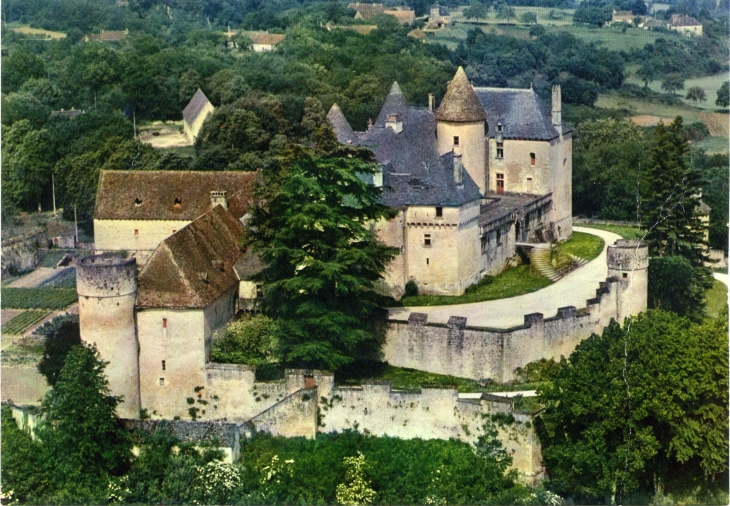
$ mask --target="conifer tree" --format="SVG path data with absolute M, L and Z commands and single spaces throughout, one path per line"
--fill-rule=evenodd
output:
M 689 147 L 683 128 L 681 117 L 677 117 L 669 126 L 665 126 L 661 121 L 655 130 L 651 164 L 645 174 L 642 196 L 641 215 L 642 228 L 647 231 L 646 238 L 652 256 L 676 255 L 685 257 L 694 267 L 701 267 L 706 257 L 705 227 L 697 213 L 701 191 L 701 176 L 688 159 Z
M 383 339 L 373 329 L 371 320 L 375 311 L 386 300 L 373 289 L 388 263 L 398 251 L 379 242 L 374 233 L 375 222 L 392 218 L 396 212 L 380 203 L 381 189 L 364 182 L 377 171 L 371 151 L 338 144 L 330 127 L 320 127 L 313 136 L 314 147 L 295 146 L 282 158 L 281 169 L 277 174 L 269 174 L 259 193 L 259 205 L 253 209 L 246 242 L 267 266 L 258 277 L 263 283 L 264 309 L 277 323 L 276 335 L 279 345 L 279 354 L 288 365 L 323 368 L 334 370 L 360 356 L 376 357 Z

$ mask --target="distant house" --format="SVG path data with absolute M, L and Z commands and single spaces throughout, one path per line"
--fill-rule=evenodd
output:
M 450 19 L 448 10 L 444 7 L 437 3 L 430 7 L 429 18 L 429 22 L 434 22 L 441 25 L 445 25 L 449 23 Z
M 415 39 L 425 42 L 426 37 L 426 33 L 421 30 L 417 28 L 416 28 L 412 30 L 406 35 Z
M 252 41 L 251 49 L 255 52 L 260 52 L 273 51 L 279 43 L 285 39 L 285 34 L 272 34 L 265 32 L 245 32 L 245 35 L 249 37 Z
M 183 111 L 183 117 L 184 131 L 191 141 L 195 141 L 205 120 L 215 109 L 202 91 L 198 89 Z
M 86 112 L 83 110 L 78 110 L 74 108 L 68 110 L 63 109 L 50 112 L 52 116 L 64 117 L 72 119 L 81 114 L 83 114 Z
M 413 10 L 401 9 L 394 9 L 390 10 L 385 10 L 383 13 L 387 15 L 391 15 L 397 18 L 400 23 L 404 25 L 408 25 L 412 24 L 415 20 L 415 13 Z
M 633 26 L 634 20 L 634 14 L 630 11 L 618 11 L 614 9 L 612 15 L 611 24 L 616 23 L 622 22 Z
M 645 18 L 643 22 L 639 24 L 639 27 L 647 30 L 661 28 L 665 26 L 664 22 L 651 18 Z
M 383 4 L 353 3 L 348 4 L 348 9 L 352 9 L 356 11 L 354 19 L 365 20 L 372 18 L 374 16 L 384 13 L 384 8 Z
M 701 36 L 703 32 L 703 26 L 698 20 L 693 17 L 677 14 L 673 14 L 667 26 L 668 29 L 678 31 L 678 32 L 688 36 Z
M 129 33 L 129 29 L 122 31 L 107 31 L 103 30 L 98 34 L 92 34 L 84 36 L 84 41 L 87 42 L 93 41 L 108 42 L 115 42 L 123 40 Z

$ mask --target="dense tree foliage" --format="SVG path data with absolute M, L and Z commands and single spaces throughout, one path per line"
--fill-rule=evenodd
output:
M 261 205 L 254 208 L 246 241 L 267 266 L 258 277 L 263 282 L 264 308 L 277 323 L 276 335 L 283 360 L 289 364 L 333 370 L 352 361 L 355 356 L 377 356 L 382 338 L 373 332 L 370 321 L 375 311 L 385 300 L 374 291 L 374 283 L 380 279 L 388 261 L 396 255 L 398 251 L 381 244 L 375 237 L 372 223 L 392 218 L 395 211 L 378 202 L 382 189 L 368 184 L 363 180 L 377 170 L 370 151 L 338 145 L 329 126 L 318 131 L 317 146 L 313 149 L 296 146 L 286 155 L 284 165 L 279 173 L 268 178 L 260 194 Z
M 543 456 L 551 479 L 550 486 L 559 492 L 589 503 L 620 503 L 646 500 L 664 487 L 671 478 L 681 475 L 705 482 L 728 470 L 728 371 L 727 312 L 716 319 L 697 326 L 669 312 L 650 311 L 625 322 L 623 327 L 613 321 L 600 335 L 593 335 L 578 346 L 568 360 L 562 359 L 559 370 L 552 375 L 552 382 L 542 391 L 546 409 L 542 417 Z
M 700 321 L 704 317 L 705 291 L 712 287 L 713 281 L 704 271 L 695 267 L 685 258 L 681 256 L 658 256 L 650 259 L 648 275 L 649 279 L 648 291 L 649 307 L 671 311 L 695 321 Z
M 38 364 L 38 370 L 46 379 L 49 385 L 54 386 L 59 377 L 65 363 L 66 356 L 74 346 L 81 344 L 79 322 L 77 315 L 63 315 L 55 318 L 38 329 L 35 333 L 44 336 L 45 340 L 44 345 L 43 356 Z
M 46 395 L 41 407 L 42 421 L 37 430 L 37 435 L 42 443 L 43 455 L 48 468 L 48 477 L 51 488 L 61 502 L 75 502 L 81 500 L 93 500 L 101 490 L 106 488 L 111 477 L 119 476 L 128 471 L 132 458 L 130 437 L 114 413 L 120 399 L 109 394 L 108 383 L 103 372 L 105 365 L 100 359 L 97 350 L 84 344 L 72 348 L 68 353 L 62 370 L 54 386 Z

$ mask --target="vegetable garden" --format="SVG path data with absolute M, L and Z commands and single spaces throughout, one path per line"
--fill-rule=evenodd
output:
M 2 288 L 1 293 L 1 306 L 4 310 L 6 308 L 21 309 L 45 309 L 56 310 L 65 308 L 77 300 L 77 294 L 75 289 L 71 288 Z
M 20 335 L 31 326 L 39 322 L 48 315 L 51 311 L 43 310 L 29 310 L 31 311 L 26 311 L 16 316 L 4 324 L 0 330 L 3 334 Z

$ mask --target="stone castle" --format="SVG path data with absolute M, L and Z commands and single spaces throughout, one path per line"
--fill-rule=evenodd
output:
M 539 447 L 527 415 L 514 412 L 514 401 L 485 394 L 465 396 L 452 389 L 424 389 L 418 392 L 399 392 L 378 381 L 348 388 L 336 386 L 331 372 L 290 370 L 283 381 L 258 382 L 253 366 L 210 363 L 212 335 L 242 309 L 252 308 L 258 293 L 251 276 L 261 269 L 260 260 L 239 247 L 258 174 L 223 172 L 108 171 L 101 174 L 94 219 L 97 254 L 76 261 L 81 340 L 97 345 L 106 366 L 111 392 L 124 398 L 117 410 L 122 417 L 135 419 L 145 412 L 152 418 L 233 422 L 249 431 L 262 430 L 285 436 L 314 436 L 317 432 L 359 429 L 378 435 L 475 440 L 486 416 L 509 411 L 523 425 L 499 432 L 506 447 L 514 453 L 515 467 L 529 477 L 540 476 Z M 434 293 L 460 293 L 483 275 L 502 271 L 520 243 L 565 239 L 571 236 L 571 129 L 560 120 L 560 89 L 554 89 L 552 115 L 544 107 L 534 91 L 473 88 L 460 68 L 438 109 L 409 107 L 396 83 L 374 125 L 365 132 L 354 133 L 336 105 L 327 116 L 341 142 L 371 147 L 383 169 L 371 183 L 387 187 L 383 202 L 401 210 L 396 220 L 379 226 L 380 237 L 403 252 L 389 267 L 386 279 L 396 295 L 410 279 Z M 412 313 L 407 321 L 390 320 L 384 354 L 390 364 L 481 380 L 510 381 L 516 368 L 535 360 L 569 354 L 580 341 L 609 323 L 646 309 L 647 246 L 630 240 L 609 246 L 607 278 L 584 308 L 562 307 L 555 318 L 527 313 L 524 325 L 503 330 L 468 326 L 466 319 L 454 314 L 447 324 L 429 323 L 424 314 Z
M 562 121 L 560 86 L 552 88 L 552 111 L 548 111 L 534 90 L 486 88 L 472 87 L 463 69 L 459 67 L 437 111 L 431 95 L 428 108 L 409 107 L 398 84 L 394 83 L 376 121 L 364 132 L 354 132 L 336 103 L 329 111 L 328 119 L 341 143 L 371 148 L 382 167 L 382 174 L 375 178 L 374 184 L 386 186 L 383 202 L 400 210 L 398 217 L 378 228 L 380 237 L 388 245 L 400 248 L 402 254 L 388 267 L 386 279 L 394 295 L 400 296 L 407 281 L 416 281 L 422 293 L 457 295 L 484 276 L 500 273 L 514 256 L 519 243 L 549 242 L 568 239 L 572 232 L 572 128 Z

